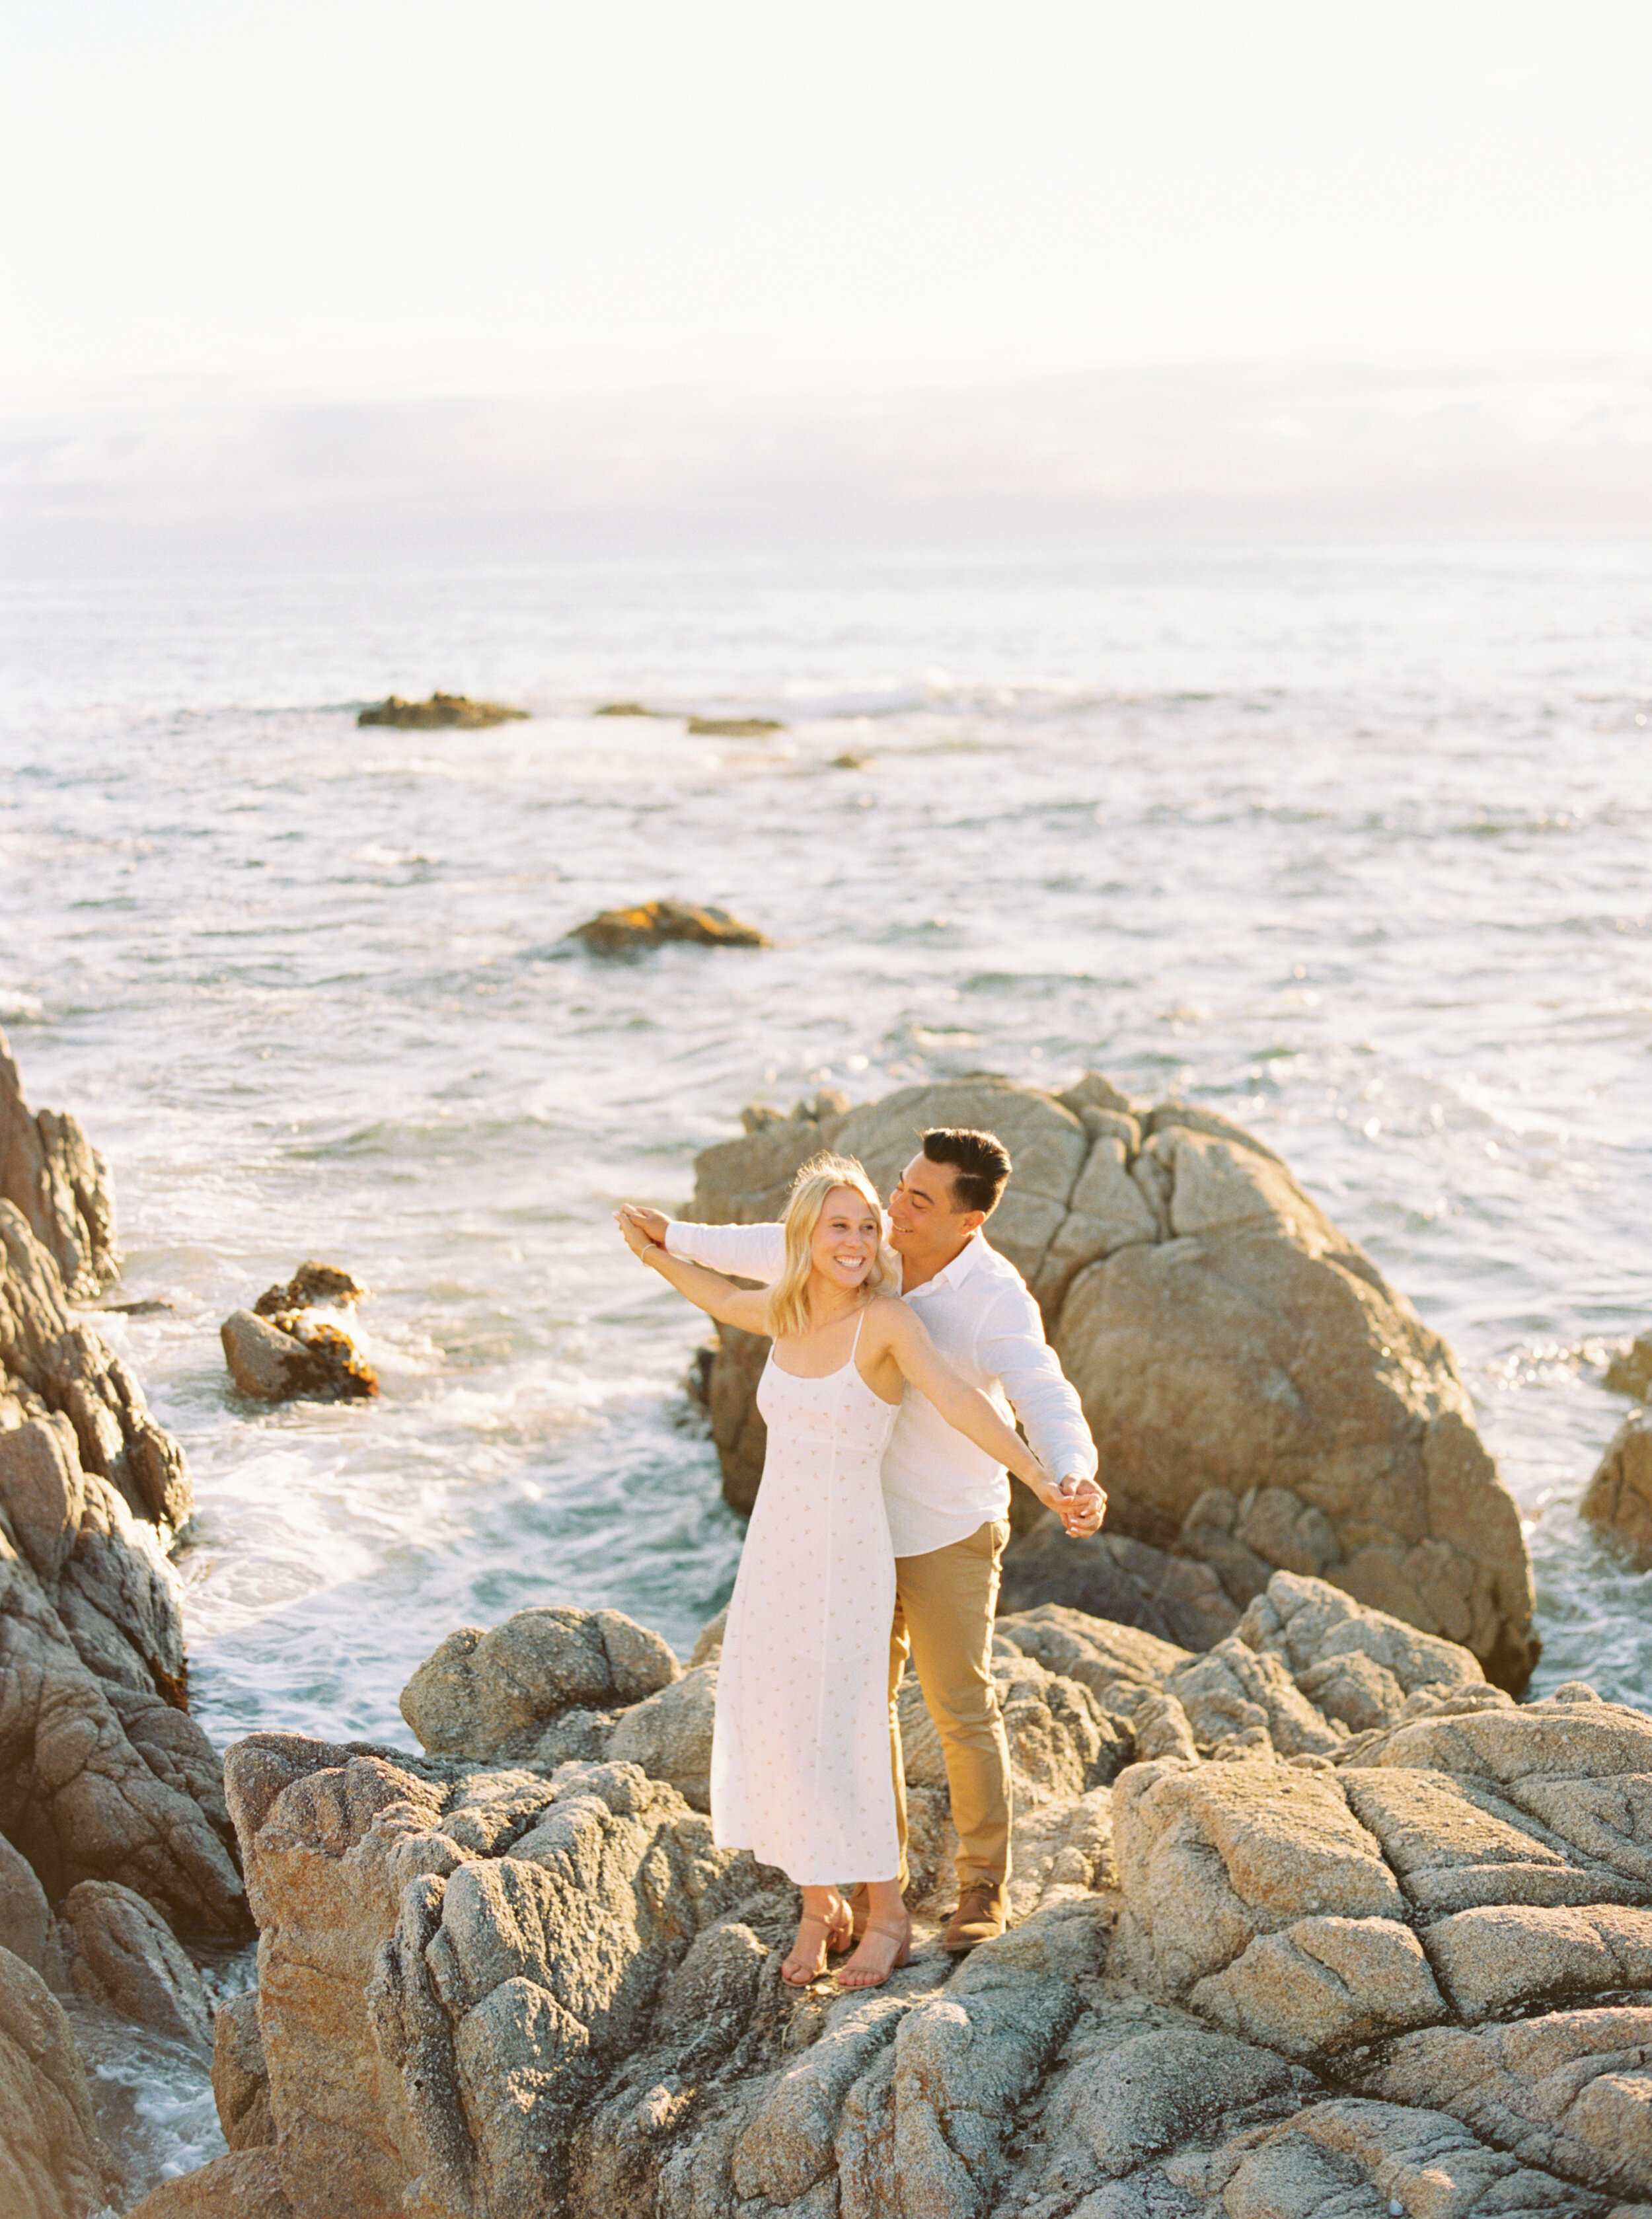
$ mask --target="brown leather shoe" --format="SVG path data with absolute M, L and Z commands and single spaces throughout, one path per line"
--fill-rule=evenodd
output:
M 963 1954 L 1004 1932 L 1008 1920 L 1007 1888 L 1002 1881 L 981 1880 L 960 1891 L 960 1902 L 943 1935 L 943 1947 L 952 1954 Z

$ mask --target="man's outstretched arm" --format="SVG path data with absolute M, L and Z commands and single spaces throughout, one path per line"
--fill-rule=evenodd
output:
M 731 1277 L 771 1284 L 782 1274 L 785 1260 L 785 1234 L 780 1224 L 710 1226 L 669 1219 L 659 1211 L 633 1207 L 634 1216 L 656 1244 L 666 1247 L 668 1252 Z

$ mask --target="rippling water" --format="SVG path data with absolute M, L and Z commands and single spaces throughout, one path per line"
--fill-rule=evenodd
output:
M 196 1712 L 220 1740 L 257 1725 L 401 1738 L 399 1687 L 444 1632 L 543 1600 L 619 1606 L 685 1644 L 727 1594 L 740 1539 L 679 1388 L 696 1319 L 624 1254 L 607 1218 L 617 1197 L 680 1201 L 697 1147 L 734 1129 L 741 1104 L 989 1068 L 1057 1085 L 1092 1065 L 1134 1093 L 1194 1093 L 1263 1134 L 1456 1349 L 1489 1441 L 1531 1523 L 1546 1650 L 1538 1686 L 1582 1674 L 1608 1693 L 1652 1704 L 1652 1577 L 1627 1571 L 1578 1526 L 1574 1502 L 1625 1406 L 1599 1384 L 1605 1346 L 1652 1319 L 1647 1237 L 1652 968 L 1645 859 L 1652 821 L 1652 549 L 1528 547 L 1469 550 L 1214 549 L 1053 555 L 664 556 L 475 569 L 35 579 L 4 591 L 0 1007 L 34 1100 L 73 1108 L 115 1167 L 127 1271 L 116 1298 L 172 1307 L 106 1323 L 190 1457 L 201 1514 L 184 1559 Z M 374 1405 L 260 1410 L 228 1389 L 217 1321 L 310 1253 L 343 1262 L 376 1290 L 363 1316 L 385 1391 Z M 724 903 L 773 935 L 772 951 L 593 960 L 563 937 L 598 907 L 668 892 Z M 357 703 L 441 685 L 531 705 L 533 721 L 475 734 L 357 730 Z M 785 719 L 768 742 L 691 739 L 679 720 L 593 720 L 613 696 Z

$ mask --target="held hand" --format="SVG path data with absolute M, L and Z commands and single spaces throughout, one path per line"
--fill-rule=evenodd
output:
M 627 1204 L 623 1206 L 624 1213 L 642 1231 L 651 1244 L 664 1246 L 670 1220 L 661 1212 L 642 1205 Z
M 643 1220 L 658 1215 L 658 1213 L 645 1211 L 634 1205 L 624 1205 L 615 1214 L 615 1221 L 632 1254 L 644 1259 L 649 1250 L 660 1245 L 649 1236 Z
M 1052 1506 L 1059 1510 L 1066 1532 L 1070 1538 L 1085 1538 L 1099 1531 L 1105 1514 L 1108 1496 L 1094 1480 L 1070 1475 L 1061 1480 L 1056 1502 Z

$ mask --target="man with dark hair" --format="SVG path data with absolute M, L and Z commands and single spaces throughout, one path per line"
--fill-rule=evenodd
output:
M 947 1949 L 961 1953 L 1003 1931 L 1007 1920 L 1010 1818 L 1009 1759 L 991 1664 L 1001 1554 L 1009 1535 L 1008 1474 L 952 1427 L 922 1395 L 904 1398 L 883 1465 L 884 1492 L 896 1557 L 897 1601 L 891 1647 L 891 1755 L 905 1880 L 906 1806 L 896 1699 L 909 1654 L 943 1749 L 959 1845 L 959 1902 L 944 1936 Z M 1074 1537 L 1099 1530 L 1106 1498 L 1094 1481 L 1098 1460 L 1077 1397 L 1046 1343 L 1037 1308 L 1019 1273 L 981 1234 L 1013 1169 L 1003 1144 L 991 1133 L 936 1128 L 902 1172 L 888 1205 L 891 1244 L 902 1261 L 902 1286 L 947 1363 L 1017 1419 L 1046 1470 L 1061 1476 L 1043 1498 Z M 784 1233 L 779 1225 L 701 1227 L 644 1213 L 649 1234 L 674 1253 L 731 1275 L 772 1284 L 784 1266 Z

